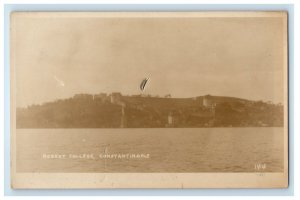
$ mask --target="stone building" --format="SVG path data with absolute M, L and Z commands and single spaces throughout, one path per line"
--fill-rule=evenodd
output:
M 97 101 L 101 101 L 103 103 L 107 102 L 108 100 L 109 102 L 109 98 L 106 93 L 102 93 L 98 94 L 95 94 L 94 96 L 94 100 Z
M 214 104 L 212 96 L 208 95 L 207 95 L 203 97 L 203 106 L 209 108 L 213 107 Z
M 122 97 L 121 93 L 117 92 L 115 92 L 111 94 L 110 97 L 110 102 L 113 103 L 117 103 L 121 102 L 121 97 Z

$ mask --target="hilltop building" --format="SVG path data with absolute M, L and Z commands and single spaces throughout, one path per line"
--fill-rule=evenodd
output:
M 102 93 L 94 95 L 94 100 L 98 101 L 102 101 L 100 102 L 104 103 L 109 101 L 109 98 L 106 93 Z
M 121 97 L 122 97 L 121 93 L 115 92 L 111 94 L 110 97 L 110 102 L 113 103 L 117 103 L 121 102 Z
M 203 106 L 209 108 L 213 107 L 214 104 L 212 96 L 208 95 L 207 95 L 203 97 Z

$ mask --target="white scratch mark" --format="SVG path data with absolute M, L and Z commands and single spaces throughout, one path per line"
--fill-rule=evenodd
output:
M 107 145 L 106 145 L 104 150 L 104 154 L 107 154 L 108 150 L 108 146 L 110 146 L 110 144 L 109 144 Z M 107 161 L 105 158 L 104 163 L 104 168 L 106 171 L 107 167 Z
M 54 78 L 60 86 L 64 87 L 65 86 L 64 82 L 60 80 L 55 76 L 53 76 Z

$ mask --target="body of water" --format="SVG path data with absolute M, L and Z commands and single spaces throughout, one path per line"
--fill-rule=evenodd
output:
M 270 172 L 283 172 L 283 128 L 197 128 L 193 129 L 185 128 L 181 129 L 164 128 L 162 129 L 17 129 L 17 172 L 132 172 L 154 172 L 169 173 L 216 172 L 255 172 L 259 171 Z

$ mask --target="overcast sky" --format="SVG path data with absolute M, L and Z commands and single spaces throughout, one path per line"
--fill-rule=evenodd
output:
M 16 44 L 14 50 L 16 72 L 17 106 L 24 106 L 70 97 L 77 93 L 121 92 L 123 94 L 140 94 L 139 84 L 145 78 L 150 78 L 144 93 L 155 95 L 161 95 L 170 94 L 174 97 L 193 97 L 207 94 L 238 97 L 254 100 L 260 100 L 278 102 L 283 102 L 283 49 L 282 45 L 283 37 L 283 22 L 282 18 L 172 18 L 87 18 L 19 17 L 14 25 Z

